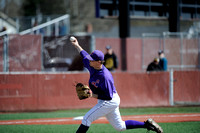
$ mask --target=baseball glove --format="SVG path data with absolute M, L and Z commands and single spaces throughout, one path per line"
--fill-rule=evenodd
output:
M 81 100 L 91 97 L 92 93 L 91 89 L 86 85 L 85 85 L 81 83 L 77 83 L 76 86 L 76 90 L 78 98 Z

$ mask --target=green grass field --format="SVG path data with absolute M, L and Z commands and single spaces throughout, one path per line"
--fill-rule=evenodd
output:
M 5 126 L 0 126 L 0 132 L 3 133 L 75 133 L 77 128 L 80 126 L 78 125 L 9 125 Z M 164 131 L 164 133 L 199 133 L 200 131 L 200 122 L 183 122 L 181 123 L 160 123 Z M 92 124 L 88 132 L 89 133 L 116 133 L 119 131 L 114 130 L 110 124 Z M 145 129 L 132 129 L 134 130 L 128 130 L 122 132 L 124 133 L 146 133 L 147 130 Z
M 78 125 L 0 125 L 0 133 L 75 133 L 77 128 L 80 126 Z M 44 118 L 55 118 L 72 117 L 84 115 L 88 110 L 89 109 L 82 109 L 80 110 L 63 110 L 59 111 L 43 112 L 35 112 L 13 113 L 6 113 L 0 114 L 0 120 L 10 120 L 23 119 Z M 120 109 L 121 115 L 130 115 L 149 114 L 158 114 L 179 113 L 200 113 L 200 107 L 165 107 L 161 108 L 124 108 Z M 192 122 L 170 123 L 160 123 L 160 124 L 164 130 L 164 133 L 200 133 L 200 121 L 198 122 Z M 89 133 L 116 133 L 119 132 L 112 128 L 113 127 L 109 124 L 92 124 L 88 132 Z M 132 130 L 128 130 L 122 132 L 126 133 L 146 133 L 146 129 L 136 129 Z

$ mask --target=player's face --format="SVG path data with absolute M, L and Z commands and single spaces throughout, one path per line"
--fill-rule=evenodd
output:
M 102 66 L 101 61 L 90 61 L 90 66 L 93 67 L 93 68 L 98 70 L 102 68 Z
M 107 53 L 111 55 L 112 53 L 112 49 L 107 49 Z
M 162 58 L 164 58 L 164 53 L 163 53 L 159 56 Z

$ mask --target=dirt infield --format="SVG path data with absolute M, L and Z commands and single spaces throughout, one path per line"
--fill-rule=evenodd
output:
M 131 120 L 144 121 L 149 118 L 153 118 L 156 122 L 160 123 L 164 123 L 181 122 L 196 121 L 200 121 L 200 113 L 183 113 L 185 114 L 181 113 L 183 114 L 159 114 L 141 115 L 123 116 L 122 117 L 123 120 Z M 4 120 L 0 121 L 0 125 L 37 125 L 43 125 L 41 124 L 47 125 L 51 125 L 49 124 L 55 125 L 72 124 L 81 124 L 81 119 L 83 118 L 81 115 L 80 117 L 70 118 L 54 118 L 36 119 L 16 120 Z M 94 123 L 108 123 L 107 119 L 103 117 L 93 122 Z

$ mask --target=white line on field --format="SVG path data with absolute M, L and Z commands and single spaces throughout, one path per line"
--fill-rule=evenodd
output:
M 69 119 L 65 118 L 67 119 L 60 118 L 62 119 L 57 118 L 59 119 L 50 119 L 46 120 L 48 119 L 38 120 L 18 120 L 4 121 L 0 121 L 0 125 L 4 125 L 19 124 L 23 124 L 38 123 L 47 123 L 51 122 L 49 123 L 54 122 L 61 122 L 72 121 L 72 119 Z
M 0 125 L 5 125 L 20 124 L 28 124 L 35 123 L 33 124 L 38 123 L 44 123 L 59 122 L 64 122 L 71 121 L 82 120 L 83 118 L 83 116 L 77 116 L 79 117 L 69 118 L 63 118 L 53 119 L 55 118 L 49 119 L 40 119 L 24 120 L 4 120 L 0 121 Z M 134 116 L 135 115 L 131 116 L 122 116 L 122 118 L 133 118 L 131 119 L 138 118 L 145 118 L 149 117 L 147 118 L 154 117 L 154 118 L 157 117 L 162 118 L 169 117 L 167 118 L 172 117 L 170 118 L 177 117 L 200 117 L 200 114 L 168 114 L 162 115 L 164 114 L 153 115 L 154 114 L 150 115 L 142 115 L 136 116 L 138 115 Z M 100 119 L 106 119 L 105 117 L 101 117 Z

